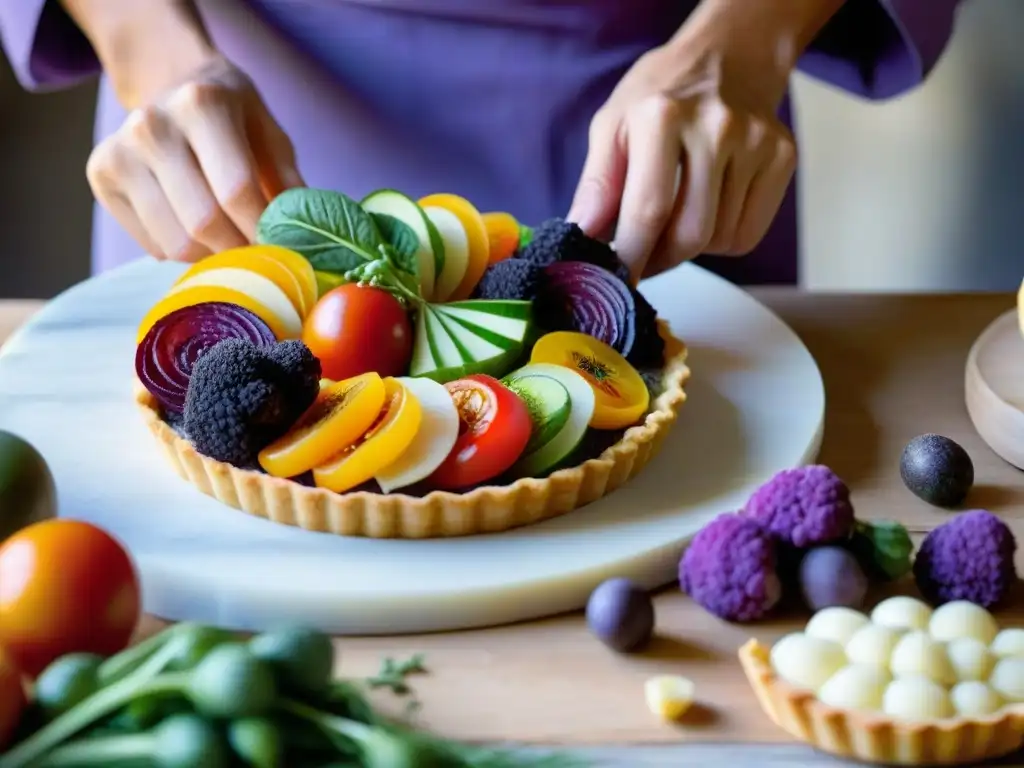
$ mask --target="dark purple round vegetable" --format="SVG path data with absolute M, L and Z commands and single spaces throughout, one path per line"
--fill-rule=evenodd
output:
M 814 611 L 837 606 L 858 609 L 863 605 L 869 586 L 868 580 L 857 558 L 847 548 L 827 546 L 813 549 L 806 554 L 801 562 L 799 576 L 801 591 L 808 607 Z
M 534 305 L 539 325 L 550 330 L 571 330 L 587 334 L 609 345 L 625 356 L 629 355 L 636 339 L 637 310 L 633 296 L 627 284 L 611 272 L 598 266 L 582 262 L 569 261 L 551 264 L 545 268 L 543 282 Z
M 655 620 L 653 603 L 648 593 L 630 580 L 623 578 L 615 578 L 604 582 L 596 588 L 589 598 L 586 609 L 586 619 L 591 632 L 607 646 L 619 652 L 627 652 L 638 650 L 650 640 L 653 632 Z
M 208 350 L 220 341 L 232 338 L 243 339 L 261 347 L 270 347 L 276 344 L 276 338 L 268 325 L 253 313 L 239 306 L 224 302 L 205 302 L 181 308 L 163 317 L 151 328 L 137 348 L 135 362 L 136 374 L 146 388 L 169 413 L 179 414 L 183 411 L 190 377 L 196 361 Z

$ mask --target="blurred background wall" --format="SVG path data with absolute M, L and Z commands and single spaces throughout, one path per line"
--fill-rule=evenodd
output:
M 822 290 L 1010 290 L 1024 278 L 1024 94 L 1024 0 L 973 0 L 962 7 L 954 40 L 928 84 L 907 96 L 884 104 L 868 104 L 798 75 L 794 82 L 801 143 L 801 252 L 806 287 Z M 91 86 L 54 94 L 30 95 L 21 92 L 4 61 L 0 73 L 0 297 L 48 297 L 87 276 L 92 201 L 82 172 L 90 147 L 95 89 Z

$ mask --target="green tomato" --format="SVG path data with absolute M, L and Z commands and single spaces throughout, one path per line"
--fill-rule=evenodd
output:
M 335 657 L 333 643 L 330 637 L 318 631 L 299 627 L 285 627 L 255 636 L 249 642 L 249 648 L 254 655 L 270 664 L 273 668 L 279 684 L 282 689 L 300 694 L 320 695 L 327 691 L 332 682 Z
M 219 645 L 209 652 L 189 675 L 187 695 L 201 714 L 216 718 L 244 718 L 263 715 L 273 707 L 277 699 L 277 685 L 270 665 L 251 654 L 245 645 L 234 643 Z
M 276 724 L 265 718 L 246 718 L 233 721 L 228 727 L 228 740 L 235 754 L 244 761 L 246 765 L 255 768 L 279 768 L 283 763 L 284 750 L 282 736 Z
M 209 722 L 193 715 L 175 715 L 163 721 L 154 731 L 153 759 L 159 768 L 228 768 L 230 761 L 229 751 L 220 733 Z
M 232 632 L 220 628 L 196 624 L 190 624 L 174 641 L 178 649 L 174 659 L 168 664 L 168 669 L 177 671 L 194 669 L 213 649 L 236 640 Z
M 56 516 L 57 510 L 56 490 L 52 474 L 45 460 L 36 448 L 19 436 L 0 430 L 0 541 L 33 523 Z
M 45 715 L 47 719 L 51 719 L 69 710 L 96 692 L 100 687 L 98 673 L 104 658 L 94 654 L 84 653 L 72 653 L 59 658 L 46 667 L 35 682 L 34 693 L 35 702 Z

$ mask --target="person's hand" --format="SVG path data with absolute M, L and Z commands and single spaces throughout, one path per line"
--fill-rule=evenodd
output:
M 775 116 L 786 85 L 785 77 L 745 77 L 714 51 L 695 45 L 672 44 L 651 51 L 637 61 L 592 120 L 588 155 L 568 218 L 592 236 L 608 236 L 614 228 L 614 247 L 636 280 L 662 271 L 701 254 L 742 255 L 750 252 L 766 233 L 783 200 L 797 163 L 793 135 Z
M 302 185 L 292 144 L 268 110 L 248 77 L 225 59 L 216 55 L 180 82 L 130 113 L 122 126 L 95 148 L 87 164 L 87 178 L 97 199 L 148 252 L 158 258 L 193 262 L 211 253 L 252 243 L 258 219 L 270 200 L 286 188 Z

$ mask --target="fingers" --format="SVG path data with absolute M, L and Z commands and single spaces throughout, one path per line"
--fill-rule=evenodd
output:
M 253 151 L 256 158 L 257 166 L 261 171 L 260 176 L 264 194 L 269 201 L 287 189 L 305 186 L 305 182 L 297 167 L 295 152 L 292 142 L 269 112 L 260 104 L 252 111 L 247 131 L 252 140 Z
M 187 233 L 188 242 L 182 244 L 166 243 L 166 256 L 173 259 L 190 260 L 192 256 L 242 246 L 250 242 L 223 211 L 210 186 L 186 136 L 169 115 L 160 110 L 150 110 L 132 114 L 125 126 L 131 138 L 132 156 L 141 159 L 159 185 L 179 225 L 175 231 Z
M 593 237 L 599 237 L 611 230 L 619 213 L 626 173 L 626 155 L 619 140 L 617 124 L 597 116 L 591 125 L 588 152 L 567 220 L 577 223 L 584 232 Z
M 717 216 L 714 231 L 702 252 L 715 255 L 736 255 L 734 242 L 748 195 L 749 188 L 757 170 L 757 164 L 734 157 L 725 167 Z
M 683 162 L 683 178 L 670 218 L 661 235 L 654 253 L 644 272 L 644 276 L 651 276 L 697 256 L 701 254 L 715 232 L 725 171 L 723 156 L 717 152 L 705 141 L 692 137 L 685 148 L 686 156 Z
M 250 243 L 255 239 L 257 221 L 269 202 L 261 187 L 258 169 L 245 128 L 245 116 L 240 103 L 232 97 L 232 93 L 219 84 L 195 84 L 181 89 L 173 98 L 169 106 L 193 151 L 220 208 Z
M 632 114 L 627 124 L 628 163 L 615 240 L 617 253 L 630 270 L 635 282 L 639 279 L 672 214 L 680 172 L 680 145 L 677 109 L 672 101 L 659 99 L 651 101 Z
M 133 112 L 122 127 L 94 149 L 87 166 L 87 176 L 97 198 L 140 243 L 156 257 L 192 261 L 214 252 L 245 245 L 255 240 L 257 223 L 270 200 L 286 188 L 304 184 L 296 166 L 293 145 L 268 112 L 247 78 L 224 63 L 214 76 L 202 77 L 177 89 L 159 102 Z
M 748 254 L 765 236 L 781 206 L 796 169 L 797 157 L 795 146 L 792 141 L 782 138 L 776 144 L 770 161 L 764 166 L 751 183 L 744 205 L 742 215 L 734 236 L 732 251 L 737 254 Z
M 208 254 L 209 250 L 189 237 L 180 223 L 159 182 L 141 158 L 111 136 L 97 147 L 87 165 L 87 177 L 98 200 L 139 243 L 150 254 L 158 259 L 195 260 Z

